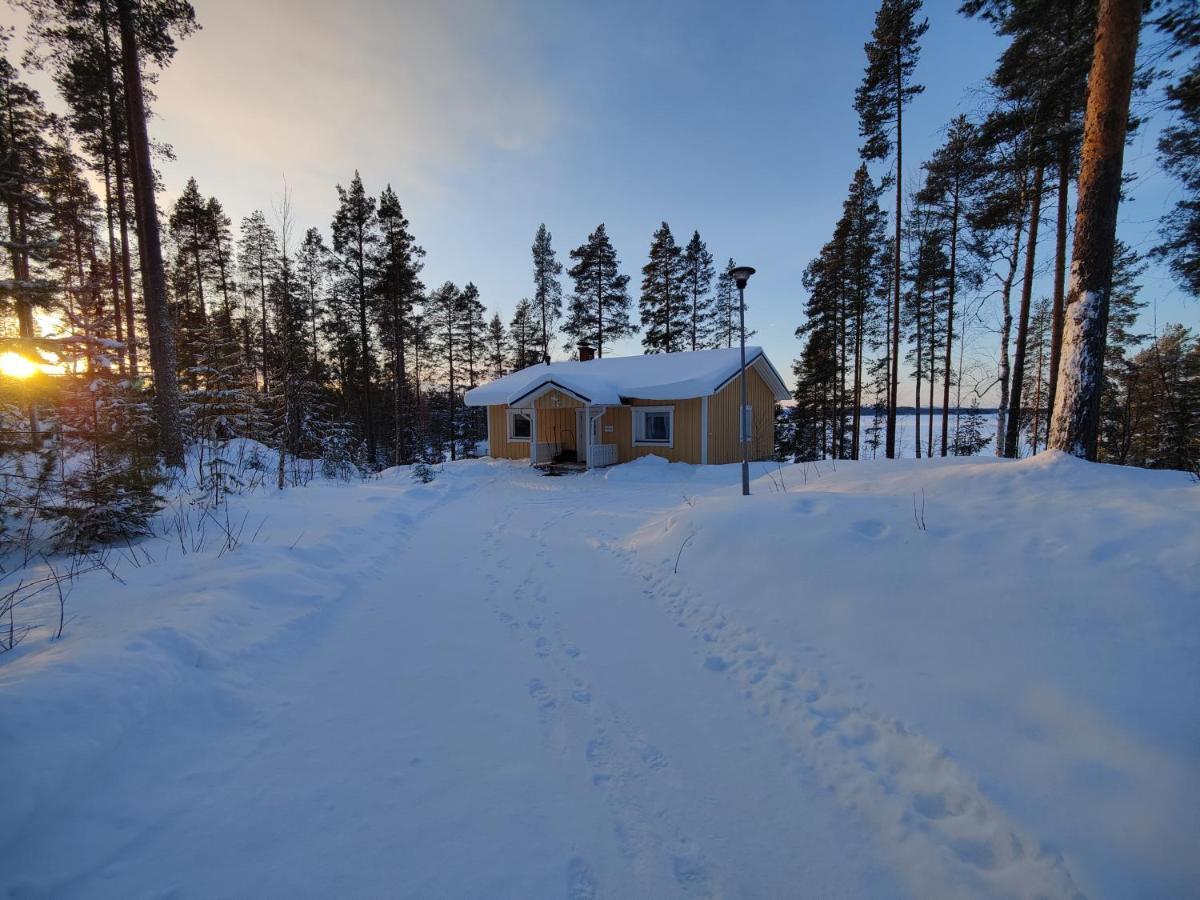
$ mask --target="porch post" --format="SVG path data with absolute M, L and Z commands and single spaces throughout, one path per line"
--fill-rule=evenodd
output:
M 530 435 L 530 462 L 531 466 L 536 465 L 537 460 L 536 456 L 538 443 L 537 414 L 536 404 L 531 410 L 530 415 L 531 424 Z

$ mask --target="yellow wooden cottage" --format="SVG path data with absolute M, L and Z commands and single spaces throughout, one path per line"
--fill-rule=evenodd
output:
M 535 365 L 466 392 L 466 405 L 487 407 L 489 454 L 494 458 L 529 459 L 533 465 L 568 462 L 597 467 L 621 463 L 652 454 L 674 461 L 701 464 L 733 463 L 741 460 L 738 417 L 740 357 L 739 348 L 638 356 L 592 358 L 587 347 L 580 347 L 581 359 Z M 775 404 L 790 397 L 785 384 L 760 347 L 747 347 L 747 412 L 751 459 L 768 459 L 774 451 Z

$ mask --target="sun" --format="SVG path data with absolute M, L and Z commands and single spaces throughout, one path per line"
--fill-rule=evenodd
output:
M 20 379 L 29 378 L 38 371 L 38 367 L 35 363 L 16 353 L 10 351 L 0 354 L 0 374 L 10 377 Z

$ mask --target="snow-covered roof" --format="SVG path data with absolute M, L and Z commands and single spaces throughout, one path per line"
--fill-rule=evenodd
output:
M 741 352 L 736 348 L 677 353 L 599 358 L 587 361 L 564 361 L 532 366 L 468 391 L 464 399 L 468 406 L 513 405 L 532 400 L 539 392 L 556 388 L 591 405 L 619 405 L 626 399 L 664 400 L 685 399 L 712 395 L 739 373 Z M 790 396 L 782 378 L 759 347 L 746 347 L 747 366 L 755 368 L 773 390 L 778 401 Z

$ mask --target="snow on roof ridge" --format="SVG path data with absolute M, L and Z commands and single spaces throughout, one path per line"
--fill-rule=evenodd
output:
M 518 371 L 466 392 L 465 403 L 472 406 L 511 404 L 548 385 L 557 386 L 594 405 L 619 405 L 624 398 L 656 400 L 684 399 L 712 395 L 739 371 L 741 361 L 738 347 L 674 353 L 600 357 L 588 361 L 566 360 L 539 364 Z M 749 345 L 746 349 L 747 362 L 752 363 L 761 356 L 783 386 L 761 347 Z

